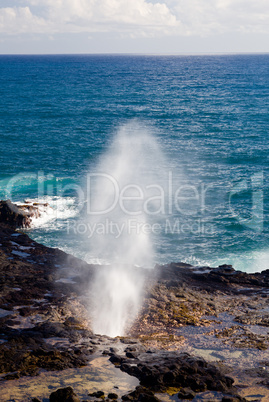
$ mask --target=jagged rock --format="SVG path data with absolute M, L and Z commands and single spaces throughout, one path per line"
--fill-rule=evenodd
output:
M 211 364 L 207 363 L 204 359 L 191 356 L 187 353 L 167 352 L 162 351 L 149 355 L 144 354 L 136 359 L 132 359 L 132 364 L 129 364 L 129 358 L 122 358 L 120 365 L 121 370 L 138 378 L 142 386 L 154 392 L 165 392 L 167 388 L 174 387 L 188 387 L 195 392 L 201 392 L 207 390 L 226 392 L 232 388 L 233 379 L 224 375 L 216 367 Z M 119 361 L 118 356 L 114 355 L 110 359 L 114 364 L 119 365 Z
M 62 388 L 50 394 L 49 401 L 52 402 L 80 402 L 79 398 L 77 396 L 74 392 L 72 388 L 73 387 L 65 387 L 67 388 Z
M 195 392 L 194 392 L 189 388 L 182 388 L 178 394 L 178 398 L 181 399 L 192 400 L 195 396 Z
M 0 201 L 0 222 L 4 223 L 9 225 L 9 227 L 16 228 L 22 227 L 23 228 L 28 228 L 31 226 L 32 218 L 34 217 L 36 218 L 40 216 L 40 213 L 37 206 L 29 205 L 18 206 L 9 200 L 5 201 Z
M 126 352 L 126 357 L 131 358 L 135 358 L 139 355 L 136 353 L 130 352 Z
M 125 401 L 145 402 L 162 402 L 155 396 L 154 396 L 153 392 L 146 388 L 141 386 L 138 386 L 134 391 L 126 395 L 122 396 L 122 400 Z
M 89 396 L 94 397 L 100 398 L 105 396 L 103 395 L 105 395 L 103 391 L 96 391 L 92 393 L 89 393 Z
M 88 363 L 88 356 L 98 348 L 101 353 L 105 348 L 105 353 L 111 356 L 111 361 L 124 371 L 138 378 L 142 385 L 133 395 L 129 394 L 122 400 L 145 401 L 156 401 L 155 390 L 164 391 L 170 386 L 185 389 L 189 387 L 194 393 L 206 390 L 218 391 L 223 394 L 236 392 L 232 387 L 233 380 L 219 372 L 216 368 L 203 360 L 184 354 L 179 356 L 177 352 L 159 352 L 171 346 L 183 350 L 188 340 L 183 331 L 185 325 L 214 326 L 207 335 L 209 351 L 212 344 L 210 338 L 227 344 L 227 348 L 254 348 L 262 350 L 269 346 L 268 336 L 252 335 L 250 325 L 259 325 L 262 332 L 269 325 L 268 304 L 269 270 L 253 274 L 236 271 L 230 266 L 221 266 L 217 268 L 199 267 L 178 263 L 157 266 L 153 271 L 136 268 L 141 276 L 145 275 L 146 289 L 144 303 L 136 324 L 128 331 L 128 337 L 118 338 L 119 347 L 111 348 L 112 340 L 101 336 L 94 336 L 85 322 L 89 322 L 88 315 L 84 313 L 79 296 L 88 294 L 96 268 L 59 250 L 46 247 L 33 241 L 25 234 L 14 231 L 15 227 L 11 219 L 10 224 L 0 222 L 0 283 L 1 287 L 0 306 L 4 315 L 0 317 L 1 335 L 0 354 L 0 369 L 3 380 L 19 378 L 24 375 L 37 375 L 41 369 L 60 370 L 70 367 L 80 367 Z M 69 274 L 60 267 L 68 267 L 76 271 L 76 278 L 80 277 L 79 286 L 57 281 Z M 223 313 L 230 315 L 237 320 L 237 326 L 228 322 L 219 328 Z M 234 401 L 244 401 L 235 395 L 224 397 Z M 265 393 L 269 383 L 264 383 Z M 23 326 L 30 324 L 28 329 Z
M 118 399 L 118 395 L 115 393 L 109 393 L 107 397 L 109 399 L 113 400 L 117 400 Z
M 222 402 L 247 402 L 247 400 L 246 399 L 241 397 L 238 395 L 232 396 L 234 395 L 227 395 L 222 398 Z
M 109 360 L 113 363 L 113 364 L 118 365 L 122 363 L 124 359 L 120 356 L 116 354 L 112 354 L 112 355 Z
M 260 314 L 256 313 L 246 313 L 246 314 L 235 317 L 235 321 L 236 321 L 243 324 L 252 325 L 258 325 L 262 326 L 269 327 L 269 314 L 267 313 L 266 313 L 261 316 Z

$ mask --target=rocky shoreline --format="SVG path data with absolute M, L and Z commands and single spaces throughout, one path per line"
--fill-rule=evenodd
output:
M 16 220 L 13 225 L 10 214 L 0 215 L 0 272 L 1 291 L 0 303 L 0 394 L 4 401 L 89 401 L 93 400 L 160 401 L 184 400 L 203 401 L 269 401 L 269 270 L 253 274 L 242 273 L 227 265 L 216 268 L 196 267 L 181 263 L 173 263 L 163 266 L 156 266 L 154 270 L 140 270 L 145 279 L 145 295 L 140 315 L 129 330 L 128 336 L 115 338 L 98 335 L 92 332 L 89 311 L 88 289 L 98 267 L 86 263 L 59 250 L 46 247 L 31 240 L 29 236 L 16 228 L 21 220 L 20 212 L 15 210 Z M 86 370 L 93 376 L 91 365 L 98 360 L 110 369 L 126 375 L 127 389 L 120 389 L 120 384 L 105 391 L 101 386 L 88 384 L 88 388 L 82 393 L 74 381 L 71 387 L 56 387 L 61 390 L 54 389 L 53 382 L 42 392 L 30 387 L 24 395 L 22 384 L 39 376 L 43 378 L 49 373 L 63 373 L 74 370 Z

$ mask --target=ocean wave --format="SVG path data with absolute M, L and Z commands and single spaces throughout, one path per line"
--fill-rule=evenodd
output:
M 53 224 L 54 230 L 57 226 L 57 222 L 61 221 L 65 221 L 72 218 L 76 217 L 79 211 L 79 208 L 75 197 L 46 196 L 45 197 L 33 199 L 26 199 L 23 204 L 22 202 L 16 203 L 19 205 L 25 205 L 25 203 L 30 206 L 33 205 L 37 206 L 40 213 L 40 217 L 32 217 L 32 229 L 39 228 L 50 228 Z

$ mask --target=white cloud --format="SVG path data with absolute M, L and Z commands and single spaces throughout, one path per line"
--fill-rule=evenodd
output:
M 231 32 L 265 32 L 269 33 L 269 4 L 268 0 L 188 0 L 165 0 L 172 11 L 182 22 L 188 34 L 203 35 L 215 34 Z
M 132 37 L 137 36 L 180 35 L 194 35 L 205 36 L 222 33 L 233 32 L 269 32 L 269 0 L 161 0 L 157 3 L 157 0 L 75 0 L 17 0 L 17 7 L 0 7 L 0 32 L 10 35 L 26 33 L 42 33 L 50 35 L 59 33 L 100 32 L 118 32 L 128 34 Z
M 0 8 L 0 32 L 11 34 L 26 33 L 33 32 L 40 33 L 77 32 L 93 32 L 126 31 L 132 32 L 141 28 L 151 31 L 157 31 L 163 28 L 170 27 L 176 27 L 178 24 L 176 18 L 164 3 L 153 3 L 142 0 L 132 1 L 128 0 L 25 0 L 25 7 L 14 7 Z
M 39 33 L 43 32 L 46 27 L 46 21 L 39 17 L 32 14 L 31 9 L 27 6 L 25 7 L 14 7 L 0 8 L 0 31 L 7 34 L 30 33 Z

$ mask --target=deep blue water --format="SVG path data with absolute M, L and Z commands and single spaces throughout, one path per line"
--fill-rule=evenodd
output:
M 84 191 L 86 174 L 94 170 L 98 161 L 108 148 L 118 130 L 125 125 L 152 132 L 165 156 L 165 166 L 159 165 L 164 175 L 172 174 L 174 192 L 183 184 L 185 189 L 180 195 L 181 209 L 172 208 L 168 216 L 158 218 L 162 226 L 160 233 L 151 235 L 155 248 L 154 262 L 161 263 L 173 261 L 184 261 L 200 265 L 230 263 L 243 271 L 258 271 L 269 268 L 268 179 L 269 151 L 269 82 L 269 55 L 197 56 L 132 56 L 87 55 L 81 56 L 0 56 L 0 167 L 0 197 L 20 201 L 41 198 L 49 201 L 52 207 L 57 209 L 57 219 L 47 217 L 31 231 L 30 235 L 41 243 L 62 249 L 90 261 L 98 258 L 90 248 L 90 239 L 69 229 L 70 222 L 82 222 L 85 216 L 78 199 L 78 187 Z M 160 163 L 156 157 L 156 167 Z

